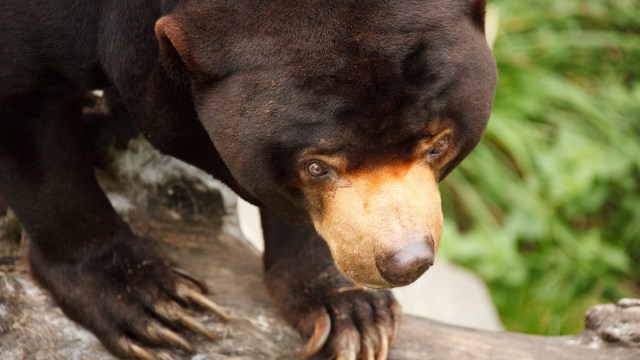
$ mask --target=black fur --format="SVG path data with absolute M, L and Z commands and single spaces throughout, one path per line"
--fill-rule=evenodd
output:
M 143 343 L 154 343 L 140 330 L 148 319 L 142 314 L 172 295 L 180 278 L 167 269 L 166 259 L 134 236 L 115 212 L 93 176 L 82 109 L 88 90 L 112 87 L 145 137 L 162 151 L 208 171 L 249 201 L 262 207 L 266 233 L 265 276 L 284 317 L 304 335 L 309 337 L 315 309 L 325 303 L 333 311 L 348 312 L 355 323 L 342 325 L 337 317 L 326 350 L 328 355 L 342 350 L 341 326 L 358 326 L 363 334 L 376 322 L 394 322 L 393 299 L 385 292 L 336 294 L 336 288 L 351 285 L 336 270 L 326 247 L 311 224 L 290 225 L 273 216 L 304 222 L 309 218 L 309 204 L 297 179 L 301 154 L 308 149 L 347 154 L 350 168 L 356 169 L 391 162 L 404 156 L 417 140 L 434 136 L 429 126 L 447 123 L 453 130 L 458 153 L 438 171 L 441 179 L 478 143 L 490 112 L 495 82 L 495 67 L 483 37 L 484 0 L 393 1 L 333 0 L 314 1 L 273 0 L 163 0 L 107 0 L 96 2 L 73 0 L 1 0 L 0 5 L 0 189 L 33 240 L 29 256 L 33 273 L 70 317 L 92 330 L 111 351 L 121 356 L 131 356 L 117 341 L 126 334 Z M 171 20 L 157 27 L 157 20 L 168 14 Z M 93 304 L 93 298 L 103 299 L 99 307 Z

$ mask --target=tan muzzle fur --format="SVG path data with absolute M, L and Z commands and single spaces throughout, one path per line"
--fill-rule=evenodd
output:
M 439 189 L 434 173 L 424 161 L 416 161 L 408 164 L 392 165 L 368 171 L 364 171 L 343 175 L 334 190 L 322 200 L 323 208 L 320 214 L 312 215 L 315 227 L 328 244 L 333 258 L 339 270 L 351 281 L 373 288 L 392 287 L 406 284 L 394 284 L 382 276 L 376 263 L 376 258 L 388 257 L 412 246 L 418 241 L 429 241 L 434 255 L 438 248 L 442 232 L 442 215 Z

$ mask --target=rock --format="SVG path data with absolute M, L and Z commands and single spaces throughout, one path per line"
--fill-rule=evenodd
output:
M 616 343 L 635 348 L 640 348 L 640 299 L 620 299 L 617 304 L 608 304 L 598 305 L 589 310 L 585 318 L 586 330 L 583 336 L 586 340 L 592 344 L 598 344 L 602 342 Z

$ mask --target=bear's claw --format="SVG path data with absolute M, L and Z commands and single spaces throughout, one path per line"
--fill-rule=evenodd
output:
M 183 350 L 188 353 L 193 353 L 194 349 L 188 341 L 181 336 L 157 322 L 153 321 L 147 327 L 145 332 L 149 339 L 161 344 L 163 343 L 175 347 L 179 348 Z
M 314 331 L 311 337 L 299 351 L 298 354 L 302 357 L 309 357 L 317 353 L 325 344 L 329 336 L 331 328 L 331 320 L 325 309 L 323 309 L 322 314 L 314 323 Z
M 206 328 L 206 327 L 193 317 L 188 314 L 180 305 L 172 302 L 160 302 L 155 305 L 154 308 L 155 313 L 163 319 L 171 323 L 177 323 L 189 331 L 202 335 L 212 340 L 217 340 L 218 336 Z
M 206 285 L 201 281 L 193 275 L 185 270 L 177 267 L 172 267 L 171 270 L 175 273 L 189 280 L 199 288 L 201 293 L 207 293 L 208 289 Z
M 117 348 L 119 348 L 119 353 L 129 357 L 144 360 L 158 360 L 158 358 L 152 353 L 140 346 L 135 344 L 131 341 L 125 338 L 121 338 L 117 343 Z
M 183 315 L 179 320 L 180 324 L 190 331 L 204 336 L 214 341 L 218 339 L 218 336 L 214 333 L 210 331 L 202 324 L 192 317 L 187 315 Z
M 178 284 L 176 291 L 176 295 L 185 301 L 196 304 L 208 310 L 217 315 L 221 318 L 226 322 L 230 321 L 231 317 L 218 305 L 203 295 L 201 291 L 197 290 L 190 286 L 183 284 Z M 193 278 L 189 275 L 188 279 L 190 280 Z M 184 276 L 181 272 L 180 274 Z

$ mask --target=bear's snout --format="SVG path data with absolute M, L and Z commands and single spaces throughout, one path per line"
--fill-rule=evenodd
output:
M 375 263 L 380 275 L 387 281 L 394 286 L 404 286 L 413 282 L 434 264 L 435 254 L 433 246 L 433 240 L 419 236 L 409 245 L 404 247 L 388 255 L 380 255 L 376 256 Z
M 422 161 L 417 161 L 408 165 L 401 164 L 343 176 L 348 186 L 335 187 L 320 201 L 324 206 L 321 214 L 311 214 L 315 227 L 326 242 L 336 265 L 346 278 L 356 283 L 373 288 L 385 288 L 408 285 L 414 281 L 433 264 L 442 233 L 442 215 L 439 190 L 433 170 Z

